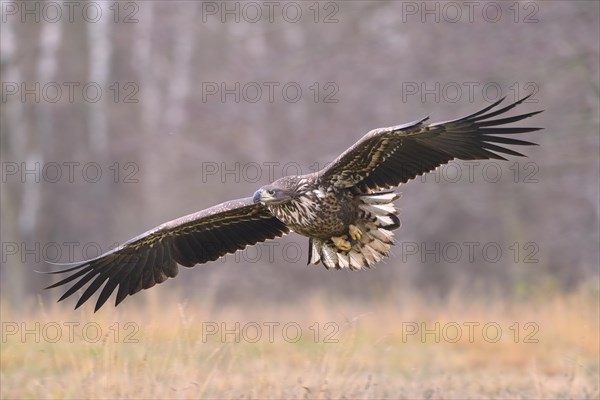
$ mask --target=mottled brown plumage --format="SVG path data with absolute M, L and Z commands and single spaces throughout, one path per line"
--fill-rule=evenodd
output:
M 49 288 L 76 281 L 59 300 L 63 300 L 90 283 L 77 302 L 76 309 L 104 285 L 96 304 L 96 310 L 102 306 L 118 286 L 116 306 L 126 297 L 177 275 L 178 264 L 187 267 L 208 262 L 256 243 L 282 236 L 291 231 L 309 237 L 309 263 L 321 263 L 328 268 L 365 269 L 385 258 L 393 242 L 393 230 L 401 226 L 393 203 L 399 196 L 388 190 L 452 160 L 505 159 L 497 153 L 519 156 L 523 155 L 500 145 L 531 145 L 535 143 L 498 135 L 511 135 L 534 131 L 541 128 L 498 127 L 536 115 L 539 111 L 505 118 L 491 119 L 510 110 L 527 98 L 491 112 L 502 100 L 466 117 L 441 123 L 427 124 L 427 118 L 406 124 L 372 130 L 320 172 L 306 175 L 285 177 L 257 190 L 253 197 L 228 202 L 163 224 L 98 257 L 52 273 L 73 273 Z

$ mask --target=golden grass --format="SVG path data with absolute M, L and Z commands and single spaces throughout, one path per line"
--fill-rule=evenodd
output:
M 313 399 L 348 398 L 599 398 L 599 318 L 598 295 L 594 292 L 563 296 L 557 295 L 545 300 L 481 304 L 454 298 L 444 303 L 429 302 L 405 296 L 367 304 L 356 304 L 326 296 L 319 296 L 297 305 L 259 305 L 245 304 L 223 308 L 200 301 L 180 303 L 175 299 L 158 300 L 156 295 L 149 296 L 147 308 L 127 303 L 117 309 L 107 307 L 94 315 L 90 308 L 74 311 L 62 304 L 39 308 L 35 314 L 19 317 L 4 303 L 2 309 L 1 397 L 6 398 L 305 398 Z M 218 334 L 207 334 L 211 328 L 224 326 L 235 331 L 238 322 L 239 341 L 233 332 L 223 338 Z M 423 337 L 409 332 L 416 327 L 434 330 Z M 22 327 L 39 332 L 39 344 L 33 333 L 21 336 Z M 75 323 L 72 341 L 68 337 L 68 323 Z M 95 343 L 95 327 L 100 327 L 103 336 Z M 62 327 L 62 336 L 56 339 L 56 324 Z M 298 327 L 302 330 L 299 340 L 292 343 Z M 126 335 L 138 329 L 130 338 L 138 343 L 128 343 Z M 268 326 L 272 326 L 273 340 L 269 340 Z M 463 336 L 457 337 L 457 327 L 461 328 Z M 503 335 L 496 341 L 498 327 Z M 471 339 L 468 327 L 470 323 L 473 328 Z M 257 326 L 263 330 L 257 339 Z M 287 323 L 287 339 L 283 334 Z M 11 334 L 17 324 L 19 331 Z M 482 334 L 487 323 L 487 335 Z

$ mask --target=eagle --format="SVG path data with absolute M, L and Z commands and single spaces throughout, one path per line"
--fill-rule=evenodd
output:
M 359 270 L 370 267 L 387 257 L 394 240 L 394 231 L 400 224 L 394 201 L 400 198 L 392 189 L 455 159 L 466 160 L 507 159 L 500 155 L 525 156 L 504 145 L 528 146 L 537 144 L 506 136 L 536 131 L 543 128 L 504 126 L 537 115 L 541 110 L 513 116 L 503 115 L 525 101 L 529 96 L 500 108 L 503 98 L 477 112 L 462 118 L 436 123 L 427 123 L 429 116 L 409 123 L 371 130 L 322 170 L 300 176 L 286 176 L 258 189 L 253 196 L 227 202 L 162 224 L 95 258 L 67 265 L 66 269 L 45 273 L 70 275 L 46 288 L 53 288 L 74 282 L 58 301 L 64 300 L 91 282 L 80 297 L 74 309 L 79 307 L 104 285 L 98 297 L 94 311 L 98 310 L 118 287 L 115 302 L 116 307 L 127 297 L 176 276 L 179 266 L 188 267 L 209 262 L 252 245 L 293 232 L 308 237 L 308 264 L 323 264 L 325 268 Z

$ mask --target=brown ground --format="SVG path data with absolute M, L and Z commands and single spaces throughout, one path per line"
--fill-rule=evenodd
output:
M 89 306 L 74 312 L 64 304 L 39 307 L 46 310 L 24 318 L 18 316 L 4 303 L 2 309 L 2 398 L 412 398 L 599 398 L 599 324 L 598 293 L 588 292 L 523 302 L 476 304 L 457 298 L 444 303 L 414 302 L 408 296 L 369 304 L 352 304 L 321 296 L 299 306 L 252 307 L 244 304 L 237 308 L 165 299 L 152 295 L 146 309 L 126 302 L 117 309 L 107 307 L 95 315 Z M 23 328 L 30 330 L 23 337 Z M 69 338 L 69 323 L 73 331 Z

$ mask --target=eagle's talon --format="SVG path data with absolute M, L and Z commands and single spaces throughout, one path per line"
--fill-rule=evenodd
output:
M 362 231 L 357 226 L 350 224 L 348 229 L 350 238 L 354 241 L 357 241 L 361 239 L 363 234 L 362 235 Z
M 344 237 L 339 237 L 333 236 L 335 237 L 331 237 L 331 239 L 335 246 L 339 249 L 343 251 L 349 251 L 352 247 L 351 243 Z

